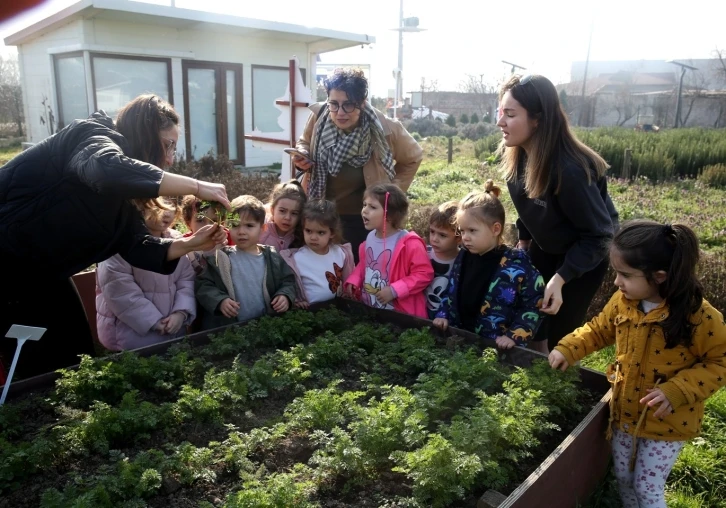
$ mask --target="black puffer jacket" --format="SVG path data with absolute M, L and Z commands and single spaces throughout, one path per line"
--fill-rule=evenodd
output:
M 113 121 L 103 112 L 96 112 L 88 120 L 76 120 L 65 128 L 17 156 L 0 169 L 0 262 L 8 262 L 22 270 L 22 266 L 56 277 L 68 277 L 117 253 L 134 266 L 164 274 L 173 273 L 177 261 L 166 262 L 169 241 L 149 236 L 141 214 L 129 200 L 133 198 L 157 198 L 163 172 L 155 166 L 124 156 L 127 140 L 114 129 Z

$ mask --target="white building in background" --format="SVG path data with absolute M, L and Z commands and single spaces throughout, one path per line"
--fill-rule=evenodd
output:
M 280 161 L 280 155 L 254 147 L 243 136 L 255 129 L 266 132 L 279 131 L 278 118 L 280 114 L 273 101 L 285 93 L 288 81 L 288 62 L 294 55 L 299 59 L 305 81 L 315 93 L 318 54 L 375 42 L 372 36 L 123 0 L 82 0 L 46 18 L 5 38 L 5 45 L 17 46 L 29 142 L 39 142 L 50 134 L 51 111 L 54 121 L 53 130 L 102 108 L 113 117 L 122 105 L 142 93 L 153 92 L 170 101 L 182 117 L 183 130 L 178 149 L 189 157 L 200 157 L 211 150 L 245 166 L 264 166 Z

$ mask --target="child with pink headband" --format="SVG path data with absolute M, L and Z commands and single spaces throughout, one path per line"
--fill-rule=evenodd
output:
M 409 205 L 406 195 L 399 187 L 393 184 L 376 184 L 366 189 L 361 213 L 366 230 L 370 231 L 365 242 L 359 246 L 359 262 L 350 277 L 346 280 L 345 293 L 374 308 L 394 310 L 427 319 L 425 290 L 434 278 L 433 269 L 427 254 L 425 242 L 415 233 L 403 229 Z

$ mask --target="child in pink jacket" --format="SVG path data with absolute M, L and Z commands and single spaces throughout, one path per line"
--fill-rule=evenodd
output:
M 135 349 L 179 337 L 186 333 L 186 325 L 190 325 L 196 315 L 196 304 L 194 292 L 195 271 L 186 255 L 181 257 L 174 272 L 169 276 L 133 267 L 118 254 L 98 264 L 96 272 L 96 301 L 98 337 L 104 347 L 112 351 Z M 164 238 L 173 236 L 168 227 L 173 220 L 168 217 L 170 210 L 146 213 L 146 224 L 151 235 Z
M 368 188 L 364 195 L 363 208 L 361 213 L 365 228 L 370 231 L 366 240 L 359 248 L 359 262 L 354 271 L 346 281 L 346 293 L 360 298 L 361 302 L 376 308 L 394 310 L 427 319 L 425 290 L 434 278 L 434 272 L 428 256 L 425 243 L 416 233 L 406 231 L 403 226 L 408 209 L 408 201 L 404 192 L 395 184 L 377 184 Z

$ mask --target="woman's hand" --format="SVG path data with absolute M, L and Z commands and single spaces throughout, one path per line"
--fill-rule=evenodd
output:
M 640 404 L 647 404 L 650 408 L 660 403 L 660 407 L 652 414 L 656 418 L 661 418 L 667 416 L 673 408 L 671 404 L 663 392 L 657 388 L 647 389 L 648 394 L 639 400 Z
M 298 155 L 294 155 L 292 159 L 294 166 L 303 171 L 308 171 L 312 166 L 312 161 Z
M 433 326 L 435 326 L 445 332 L 448 327 L 449 323 L 448 319 L 444 318 L 435 318 L 433 321 Z
M 565 282 L 560 275 L 556 273 L 547 284 L 544 294 L 543 304 L 541 309 L 544 313 L 552 315 L 557 314 L 563 302 L 562 292 L 562 288 Z
M 287 297 L 283 295 L 278 295 L 271 300 L 271 305 L 274 310 L 279 313 L 283 313 L 287 311 L 290 307 L 290 303 Z
M 213 249 L 218 245 L 222 246 L 226 245 L 227 239 L 227 233 L 223 228 L 216 224 L 212 224 L 204 226 L 198 230 L 191 236 L 185 239 L 189 248 L 189 251 L 208 251 Z
M 570 366 L 564 355 L 560 352 L 556 350 L 552 350 L 549 355 L 548 359 L 550 366 L 554 369 L 558 369 L 564 371 Z
M 297 308 L 302 309 L 308 309 L 309 307 L 309 303 L 306 301 L 296 301 L 294 306 Z
M 195 195 L 202 200 L 220 202 L 228 211 L 230 208 L 230 203 L 228 199 L 225 186 L 221 184 L 197 180 L 197 191 Z
M 174 312 L 167 317 L 162 319 L 161 322 L 164 326 L 164 333 L 166 334 L 173 335 L 177 333 L 185 321 L 185 317 L 184 313 L 180 312 Z

